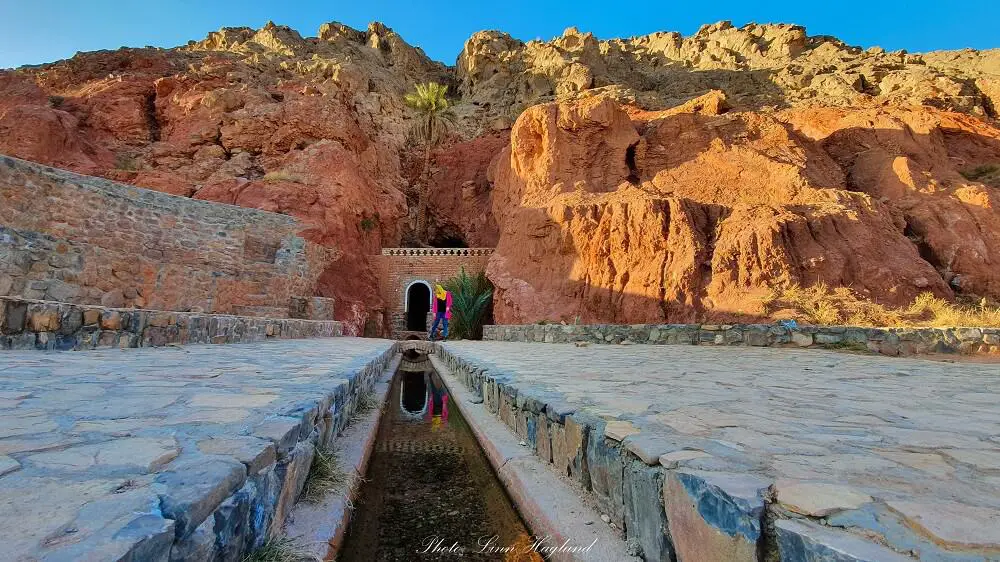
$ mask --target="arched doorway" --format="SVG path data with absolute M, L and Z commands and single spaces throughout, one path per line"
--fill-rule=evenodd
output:
M 421 281 L 417 281 L 410 284 L 407 289 L 406 300 L 406 322 L 407 330 L 425 332 L 427 331 L 427 315 L 430 309 L 430 301 L 431 295 L 429 285 L 425 282 Z

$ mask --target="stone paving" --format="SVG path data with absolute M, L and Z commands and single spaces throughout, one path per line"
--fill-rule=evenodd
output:
M 236 345 L 49 353 L 8 351 L 0 353 L 0 541 L 3 560 L 207 560 L 213 550 L 220 559 L 241 559 L 243 553 L 264 541 L 271 521 L 282 521 L 295 498 L 312 458 L 313 444 L 330 442 L 349 420 L 355 398 L 387 364 L 394 344 L 382 339 L 326 338 Z
M 453 370 L 464 373 L 465 382 L 479 388 L 489 406 L 563 473 L 577 478 L 582 458 L 591 463 L 581 482 L 595 493 L 618 494 L 617 502 L 607 503 L 611 521 L 628 527 L 628 500 L 648 493 L 639 479 L 630 480 L 630 464 L 618 468 L 616 490 L 599 491 L 608 475 L 597 470 L 603 454 L 592 450 L 612 443 L 665 473 L 666 520 L 682 560 L 685 537 L 701 537 L 687 550 L 711 557 L 709 536 L 683 512 L 671 511 L 672 486 L 691 495 L 703 518 L 719 513 L 720 497 L 734 498 L 739 510 L 763 501 L 771 517 L 780 519 L 774 527 L 783 559 L 885 560 L 898 556 L 930 560 L 1000 560 L 1000 366 L 994 364 L 948 363 L 809 350 L 675 346 L 588 346 L 494 342 L 448 342 L 440 350 Z M 574 444 L 565 436 L 595 422 L 600 429 L 598 443 Z M 755 559 L 755 549 L 727 543 L 725 559 Z M 585 447 L 560 464 L 558 448 Z M 707 490 L 751 490 L 720 496 Z M 647 560 L 651 550 L 671 548 L 646 542 Z M 865 553 L 874 542 L 881 546 L 874 555 Z M 842 541 L 831 551 L 830 535 Z

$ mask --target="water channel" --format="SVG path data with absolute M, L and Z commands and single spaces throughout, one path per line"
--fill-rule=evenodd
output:
M 344 544 L 337 560 L 344 562 L 438 560 L 468 560 L 541 561 L 542 557 L 532 547 L 533 540 L 464 418 L 454 405 L 445 386 L 425 361 L 426 369 L 421 370 L 408 361 L 395 375 L 369 467 Z

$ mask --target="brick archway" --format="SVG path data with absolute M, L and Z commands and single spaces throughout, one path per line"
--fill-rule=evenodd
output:
M 404 293 L 404 307 L 406 330 L 411 331 L 426 332 L 428 315 L 431 309 L 432 289 L 430 284 L 424 280 L 414 280 L 408 284 Z
M 385 248 L 374 260 L 379 280 L 380 293 L 385 306 L 385 319 L 392 336 L 396 337 L 404 333 L 417 331 L 408 329 L 408 318 L 411 306 L 410 295 L 412 289 L 417 286 L 426 286 L 428 293 L 428 322 L 420 332 L 426 332 L 430 325 L 429 308 L 433 285 L 446 280 L 458 274 L 463 266 L 468 274 L 477 274 L 485 269 L 493 248 Z

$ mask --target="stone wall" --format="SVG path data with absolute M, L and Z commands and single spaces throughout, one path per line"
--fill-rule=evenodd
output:
M 390 330 L 395 334 L 406 331 L 405 313 L 406 309 L 406 289 L 415 281 L 426 281 L 432 288 L 435 282 L 444 281 L 458 274 L 463 266 L 468 274 L 477 274 L 485 269 L 493 250 L 489 248 L 387 248 L 372 260 L 380 281 L 380 296 L 385 304 L 384 315 Z M 428 317 L 428 327 L 433 319 Z
M 289 308 L 289 318 L 295 318 L 313 320 L 334 320 L 335 299 L 327 297 L 291 297 Z
M 331 391 L 317 392 L 316 398 L 303 401 L 292 410 L 280 412 L 255 428 L 252 438 L 220 440 L 215 453 L 233 452 L 249 460 L 244 471 L 236 473 L 243 478 L 233 478 L 232 469 L 224 481 L 225 489 L 211 489 L 191 482 L 216 477 L 230 466 L 224 464 L 220 472 L 218 456 L 197 459 L 157 475 L 157 481 L 168 489 L 161 501 L 164 516 L 175 520 L 174 542 L 156 553 L 171 561 L 206 560 L 241 560 L 266 543 L 268 539 L 281 536 L 285 522 L 303 491 L 317 450 L 332 450 L 338 437 L 351 422 L 364 397 L 373 391 L 378 380 L 391 371 L 397 353 L 394 345 L 389 350 L 347 372 L 337 373 L 338 385 Z M 149 558 L 137 555 L 136 560 L 162 560 L 150 554 Z
M 871 328 L 840 326 L 800 326 L 796 328 L 787 328 L 777 324 L 702 325 L 694 324 L 584 325 L 535 324 L 531 325 L 489 325 L 484 327 L 484 340 L 502 341 L 560 343 L 583 342 L 602 344 L 676 344 L 774 347 L 779 346 L 867 351 L 893 356 L 927 353 L 985 353 L 1000 354 L 1000 328 L 957 327 L 953 328 Z
M 645 437 L 625 421 L 611 421 L 541 392 L 526 392 L 511 381 L 509 374 L 473 357 L 463 357 L 438 344 L 431 361 L 438 362 L 482 400 L 482 406 L 507 426 L 537 457 L 577 485 L 591 499 L 606 522 L 623 535 L 630 550 L 646 561 L 693 560 L 740 562 L 788 561 L 903 562 L 912 559 L 874 542 L 868 542 L 855 535 L 802 518 L 789 519 L 774 506 L 772 481 L 753 473 L 732 471 L 750 466 L 713 461 L 712 456 L 700 451 L 681 449 L 662 455 L 650 454 L 669 442 L 669 438 Z M 706 457 L 698 469 L 685 466 L 685 461 Z
M 254 342 L 274 338 L 334 337 L 343 335 L 340 322 L 296 319 L 282 319 L 134 309 L 121 309 L 4 297 L 0 297 L 0 349 L 78 350 L 111 347 L 128 348 L 158 346 L 173 344 L 213 344 Z
M 312 296 L 316 281 L 330 259 L 330 251 L 298 236 L 304 226 L 292 217 L 245 208 L 178 197 L 0 156 L 0 294 L 80 304 L 279 317 L 288 317 L 289 297 L 299 295 Z

